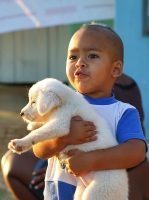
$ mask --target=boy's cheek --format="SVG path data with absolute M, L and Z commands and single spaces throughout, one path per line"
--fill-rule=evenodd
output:
M 73 82 L 74 80 L 74 71 L 70 70 L 71 71 L 67 71 L 66 74 L 70 82 Z
M 71 70 L 69 67 L 66 67 L 66 73 L 67 77 L 71 77 L 72 75 L 71 76 L 72 72 L 72 68 Z

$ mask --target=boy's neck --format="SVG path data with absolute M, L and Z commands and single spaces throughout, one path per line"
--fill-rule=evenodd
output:
M 93 93 L 89 94 L 91 93 L 87 94 L 83 94 L 82 92 L 82 95 L 88 96 L 88 97 L 97 99 L 102 98 L 110 98 L 112 96 L 111 91 L 106 93 L 104 92 L 97 93 Z
M 84 95 L 83 96 L 90 104 L 97 105 L 109 105 L 117 102 L 117 100 L 115 99 L 113 94 L 112 93 L 110 98 L 94 98 Z

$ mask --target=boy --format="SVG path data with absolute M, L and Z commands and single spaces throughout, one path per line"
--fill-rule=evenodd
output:
M 82 94 L 87 101 L 92 104 L 96 112 L 106 119 L 114 134 L 120 144 L 118 146 L 107 149 L 90 152 L 86 153 L 76 150 L 71 151 L 67 153 L 69 157 L 66 161 L 66 168 L 62 169 L 59 164 L 58 159 L 56 156 L 63 148 L 69 144 L 77 144 L 83 141 L 91 141 L 97 138 L 93 135 L 96 134 L 94 125 L 90 122 L 85 122 L 80 118 L 72 120 L 70 132 L 67 136 L 38 144 L 33 147 L 34 152 L 37 157 L 46 158 L 50 158 L 45 180 L 45 189 L 44 194 L 46 200 L 58 199 L 63 200 L 71 200 L 75 191 L 76 180 L 74 176 L 82 176 L 91 171 L 115 169 L 131 168 L 142 162 L 145 158 L 146 147 L 144 138 L 141 127 L 137 110 L 129 105 L 117 101 L 111 94 L 111 92 L 113 85 L 117 79 L 122 74 L 123 62 L 123 44 L 119 36 L 114 31 L 107 27 L 96 24 L 92 24 L 84 26 L 75 33 L 69 43 L 66 71 L 69 80 L 72 85 L 78 92 Z

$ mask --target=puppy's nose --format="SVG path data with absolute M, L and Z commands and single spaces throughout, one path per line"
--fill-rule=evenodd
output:
M 20 115 L 23 116 L 24 114 L 24 112 L 20 112 Z

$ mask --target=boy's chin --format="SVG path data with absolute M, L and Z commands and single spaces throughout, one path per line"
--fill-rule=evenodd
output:
M 77 86 L 75 88 L 79 93 L 83 94 L 87 94 L 92 93 L 93 90 L 90 85 L 84 84 L 79 84 L 74 86 Z
M 92 95 L 88 92 L 84 90 L 83 90 L 78 91 L 77 89 L 78 92 L 82 94 L 87 96 L 91 96 Z
M 76 90 L 79 92 L 85 94 L 83 93 L 88 93 L 89 91 L 87 90 L 89 90 L 87 86 L 82 84 L 78 84 L 76 87 Z
M 84 89 L 85 90 L 81 89 L 77 89 L 78 92 L 82 94 L 86 94 L 88 92 Z

